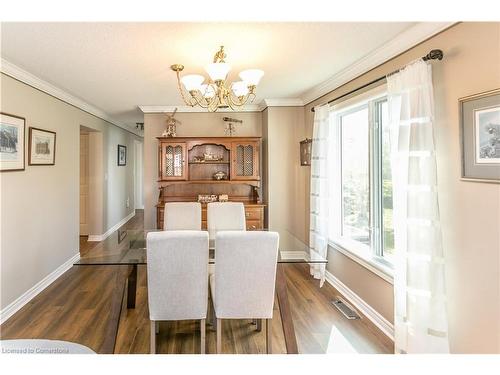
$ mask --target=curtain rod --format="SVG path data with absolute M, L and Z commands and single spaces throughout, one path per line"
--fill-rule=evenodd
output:
M 399 72 L 400 68 L 388 74 L 371 81 L 371 82 L 365 84 L 344 94 L 329 101 L 324 104 L 329 104 L 340 99 L 352 94 L 362 89 L 380 81 L 386 79 L 386 77 Z M 423 61 L 434 60 L 442 60 L 443 56 L 443 51 L 439 49 L 435 49 L 430 51 L 429 53 L 421 58 Z M 314 107 L 312 107 L 310 111 L 315 112 Z

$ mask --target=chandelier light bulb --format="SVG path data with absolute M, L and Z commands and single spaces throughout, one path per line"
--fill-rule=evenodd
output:
M 209 75 L 213 82 L 220 81 L 224 81 L 226 78 L 231 68 L 230 64 L 218 62 L 216 63 L 212 63 L 208 65 L 207 65 L 205 69 L 208 74 Z
M 214 85 L 202 84 L 200 87 L 201 94 L 206 98 L 212 98 L 215 96 L 216 92 L 213 86 Z
M 238 96 L 238 97 L 247 95 L 249 91 L 248 87 L 246 82 L 242 81 L 236 81 L 238 82 L 234 82 L 231 87 L 235 95 Z
M 260 81 L 264 74 L 264 71 L 257 69 L 250 69 L 242 71 L 239 75 L 240 77 L 244 82 L 246 82 L 247 86 L 254 86 L 258 85 Z
M 190 75 L 186 75 L 181 78 L 181 81 L 185 87 L 187 91 L 191 92 L 192 91 L 200 90 L 202 84 L 205 79 L 206 78 L 201 75 L 192 74 Z

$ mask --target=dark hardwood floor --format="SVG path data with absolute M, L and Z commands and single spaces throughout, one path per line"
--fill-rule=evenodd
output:
M 31 301 L 0 327 L 1 339 L 16 338 L 39 338 L 65 340 L 83 344 L 99 352 L 104 342 L 112 308 L 112 294 L 117 281 L 116 273 L 125 274 L 129 266 L 74 266 Z M 286 270 L 290 301 L 300 353 L 333 353 L 346 352 L 369 353 L 393 353 L 393 343 L 367 319 L 347 320 L 330 303 L 333 297 L 340 294 L 327 283 L 320 289 L 317 281 L 310 278 L 307 266 L 288 264 Z M 145 266 L 138 266 L 138 276 L 136 309 L 123 308 L 114 353 L 149 353 L 150 330 L 147 300 L 147 282 Z M 191 321 L 176 322 L 162 322 L 157 340 L 157 353 L 199 353 L 199 322 Z M 265 353 L 265 328 L 259 333 L 248 319 L 223 322 L 223 353 Z M 286 353 L 278 307 L 276 302 L 272 324 L 273 342 L 273 353 Z M 116 233 L 101 243 L 88 243 L 85 237 L 80 237 L 80 252 L 82 257 L 90 256 L 117 242 Z M 142 229 L 143 212 L 138 210 L 136 216 L 123 227 L 129 229 Z M 215 332 L 207 325 L 207 353 L 215 353 Z

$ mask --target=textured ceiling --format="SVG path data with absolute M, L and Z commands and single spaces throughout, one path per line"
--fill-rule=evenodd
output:
M 229 78 L 236 78 L 239 71 L 251 67 L 263 69 L 265 74 L 258 88 L 256 103 L 268 98 L 297 98 L 307 91 L 386 43 L 415 23 L 2 23 L 1 38 L 1 55 L 8 61 L 104 111 L 111 117 L 130 126 L 144 118 L 137 105 L 183 105 L 177 89 L 175 75 L 169 68 L 170 64 L 179 63 L 186 65 L 185 73 L 204 72 L 203 67 L 210 62 L 219 45 L 224 45 L 227 55 L 226 61 L 233 67 Z

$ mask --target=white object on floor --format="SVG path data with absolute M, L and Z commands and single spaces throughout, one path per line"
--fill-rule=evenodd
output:
M 1 353 L 4 354 L 96 354 L 93 350 L 83 345 L 66 341 L 39 339 L 14 339 L 10 340 L 1 340 L 0 343 Z

